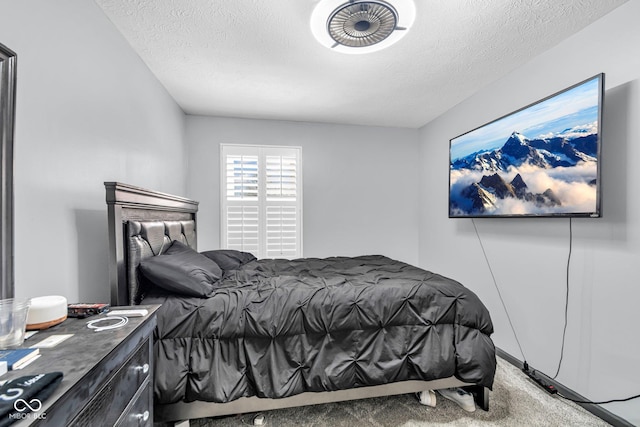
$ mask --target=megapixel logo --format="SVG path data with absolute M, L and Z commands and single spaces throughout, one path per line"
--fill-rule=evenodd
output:
M 31 399 L 28 402 L 24 399 L 20 398 L 16 400 L 13 405 L 16 412 L 9 414 L 9 419 L 46 419 L 46 413 L 37 413 L 42 407 L 42 403 L 39 399 L 35 398 Z
M 34 398 L 27 400 L 20 397 L 24 394 L 24 389 L 19 387 L 13 387 L 4 390 L 4 393 L 0 394 L 0 400 L 7 402 L 13 401 L 14 412 L 8 414 L 9 419 L 15 420 L 28 419 L 46 419 L 46 412 L 39 413 L 43 406 L 41 400 Z M 45 375 L 41 374 L 19 385 L 27 386 L 32 385 Z
M 14 403 L 14 409 L 19 412 L 26 412 L 28 408 L 31 412 L 35 412 L 39 411 L 42 407 L 42 402 L 38 399 L 34 398 L 28 402 L 23 399 L 17 399 Z

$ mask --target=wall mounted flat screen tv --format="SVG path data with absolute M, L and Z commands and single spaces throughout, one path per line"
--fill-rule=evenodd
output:
M 604 87 L 604 74 L 599 74 L 512 113 L 450 140 L 449 218 L 492 217 L 601 217 L 600 177 L 601 125 Z

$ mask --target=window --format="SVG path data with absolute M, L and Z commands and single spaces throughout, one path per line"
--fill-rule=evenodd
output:
M 256 146 L 221 144 L 221 247 L 249 252 L 260 258 L 296 258 L 302 256 L 302 220 L 301 147 Z

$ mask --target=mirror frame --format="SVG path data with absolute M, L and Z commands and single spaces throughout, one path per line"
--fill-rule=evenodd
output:
M 2 299 L 14 297 L 14 233 L 13 178 L 13 158 L 15 115 L 16 69 L 16 54 L 0 43 L 0 194 L 0 270 L 1 282 L 0 295 Z

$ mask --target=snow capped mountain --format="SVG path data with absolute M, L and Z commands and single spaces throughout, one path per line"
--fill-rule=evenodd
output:
M 502 147 L 493 151 L 477 152 L 456 160 L 451 165 L 451 169 L 466 169 L 490 172 L 507 171 L 511 165 L 517 167 L 524 165 L 529 165 L 547 169 L 561 166 L 566 167 L 574 166 L 579 162 L 596 161 L 597 151 L 597 133 L 593 132 L 593 124 L 588 124 L 565 130 L 553 136 L 539 139 L 530 139 L 518 132 L 513 132 Z
M 597 122 L 566 129 L 553 135 L 531 139 L 516 131 L 511 134 L 500 148 L 490 151 L 479 151 L 458 159 L 451 164 L 452 176 L 457 176 L 456 180 L 451 180 L 450 212 L 454 217 L 459 213 L 484 215 L 488 213 L 516 212 L 520 209 L 529 212 L 548 212 L 553 209 L 565 209 L 566 200 L 561 199 L 558 194 L 565 196 L 567 186 L 588 184 L 593 190 L 575 190 L 574 195 L 579 191 L 586 191 L 595 195 L 596 176 L 580 172 L 584 170 L 595 171 L 593 165 L 597 162 L 598 146 Z M 554 189 L 560 191 L 557 195 Z
M 495 210 L 498 206 L 501 200 L 510 198 L 533 203 L 538 206 L 558 206 L 563 205 L 561 201 L 550 188 L 539 194 L 529 192 L 525 183 L 520 174 L 516 175 L 512 181 L 508 184 L 498 173 L 488 176 L 483 176 L 480 182 L 474 183 L 463 189 L 460 194 L 471 205 L 470 212 L 482 213 Z M 461 207 L 454 203 L 450 208 L 457 209 Z
M 463 190 L 461 195 L 472 202 L 472 211 L 482 212 L 495 209 L 497 200 L 497 197 L 490 191 L 484 188 L 480 184 L 476 183 Z

